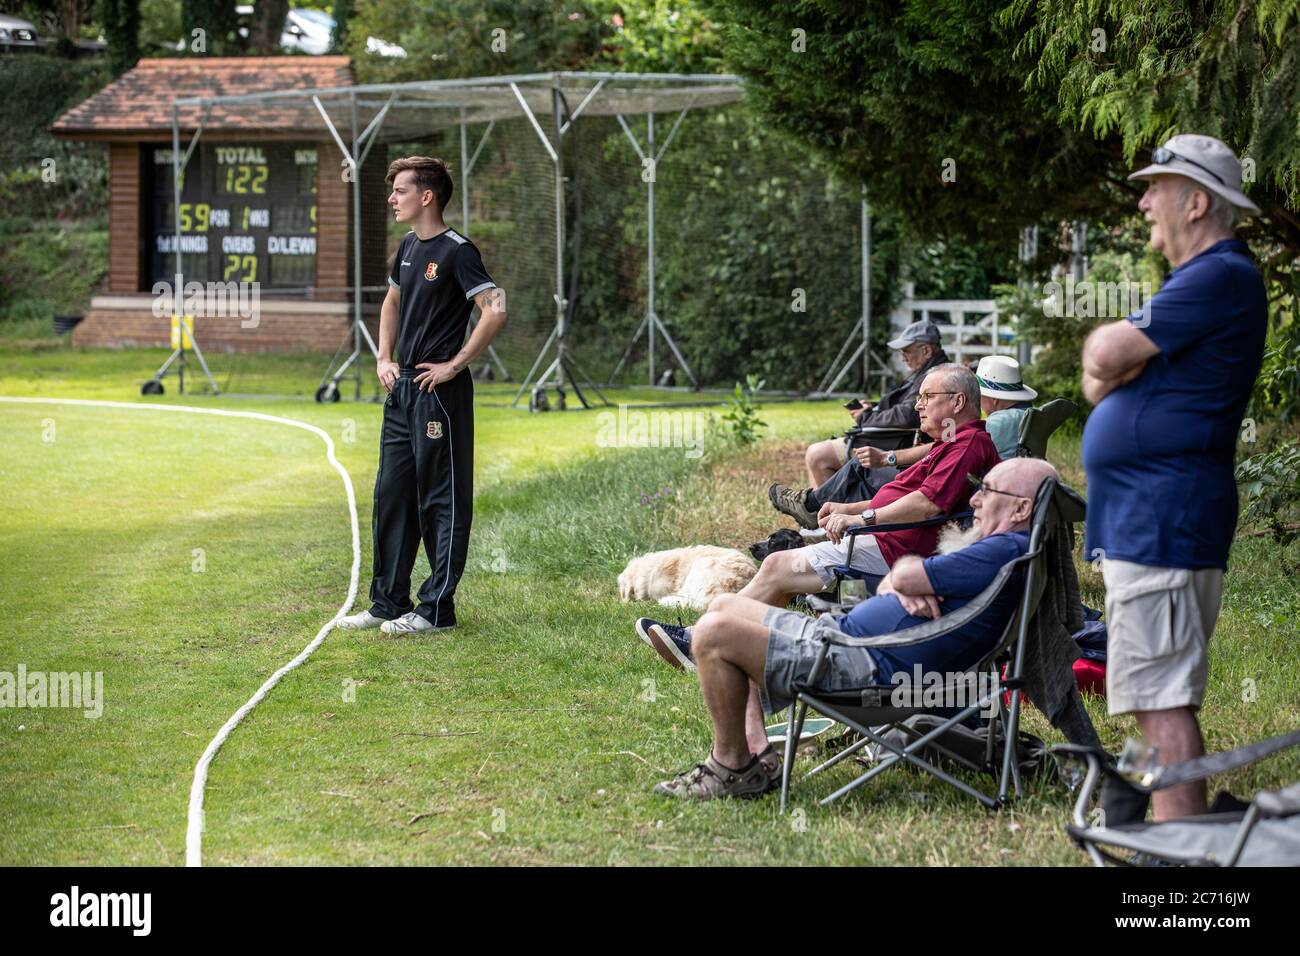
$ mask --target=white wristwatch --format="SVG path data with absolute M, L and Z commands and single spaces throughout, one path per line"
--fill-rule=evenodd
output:
M 896 466 L 897 462 L 896 452 L 890 451 L 887 455 L 885 460 L 888 466 Z

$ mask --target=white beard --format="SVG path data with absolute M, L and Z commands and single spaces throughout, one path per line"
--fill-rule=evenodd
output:
M 949 554 L 961 550 L 979 540 L 983 536 L 977 522 L 970 529 L 963 531 L 956 522 L 950 522 L 941 529 L 938 542 L 937 553 L 941 555 Z

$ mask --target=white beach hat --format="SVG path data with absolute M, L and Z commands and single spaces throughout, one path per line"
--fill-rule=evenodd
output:
M 1006 356 L 990 355 L 983 358 L 979 361 L 976 373 L 982 395 L 991 398 L 1015 401 L 1029 401 L 1037 397 L 1037 392 L 1022 383 L 1020 365 L 1016 360 Z

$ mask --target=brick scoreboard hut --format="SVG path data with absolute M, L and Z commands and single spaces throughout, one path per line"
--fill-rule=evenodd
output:
M 260 317 L 255 328 L 242 328 L 240 315 L 199 317 L 195 332 L 205 351 L 334 350 L 350 331 L 353 258 L 351 185 L 342 178 L 343 157 L 309 98 L 293 105 L 257 103 L 215 104 L 207 112 L 197 104 L 178 107 L 182 154 L 202 122 L 202 131 L 188 167 L 182 207 L 182 268 L 187 281 L 258 280 L 261 284 Z M 350 58 L 341 56 L 294 57 L 146 59 L 93 96 L 61 115 L 51 129 L 58 138 L 101 142 L 107 145 L 110 163 L 109 257 L 106 293 L 93 298 L 86 317 L 72 332 L 75 346 L 167 346 L 170 319 L 153 315 L 154 281 L 172 281 L 174 241 L 172 154 L 172 100 L 354 86 Z M 385 162 L 380 154 L 361 166 L 362 285 L 383 288 L 387 271 Z M 377 298 L 369 295 L 364 314 L 372 328 L 377 320 Z

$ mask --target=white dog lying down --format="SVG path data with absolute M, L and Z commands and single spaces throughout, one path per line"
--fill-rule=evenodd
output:
M 689 607 L 703 611 L 715 595 L 739 591 L 752 579 L 758 567 L 749 556 L 738 550 L 706 545 L 701 545 L 651 553 L 633 558 L 618 578 L 620 600 L 626 602 L 637 600 L 656 600 L 663 605 L 673 607 Z

